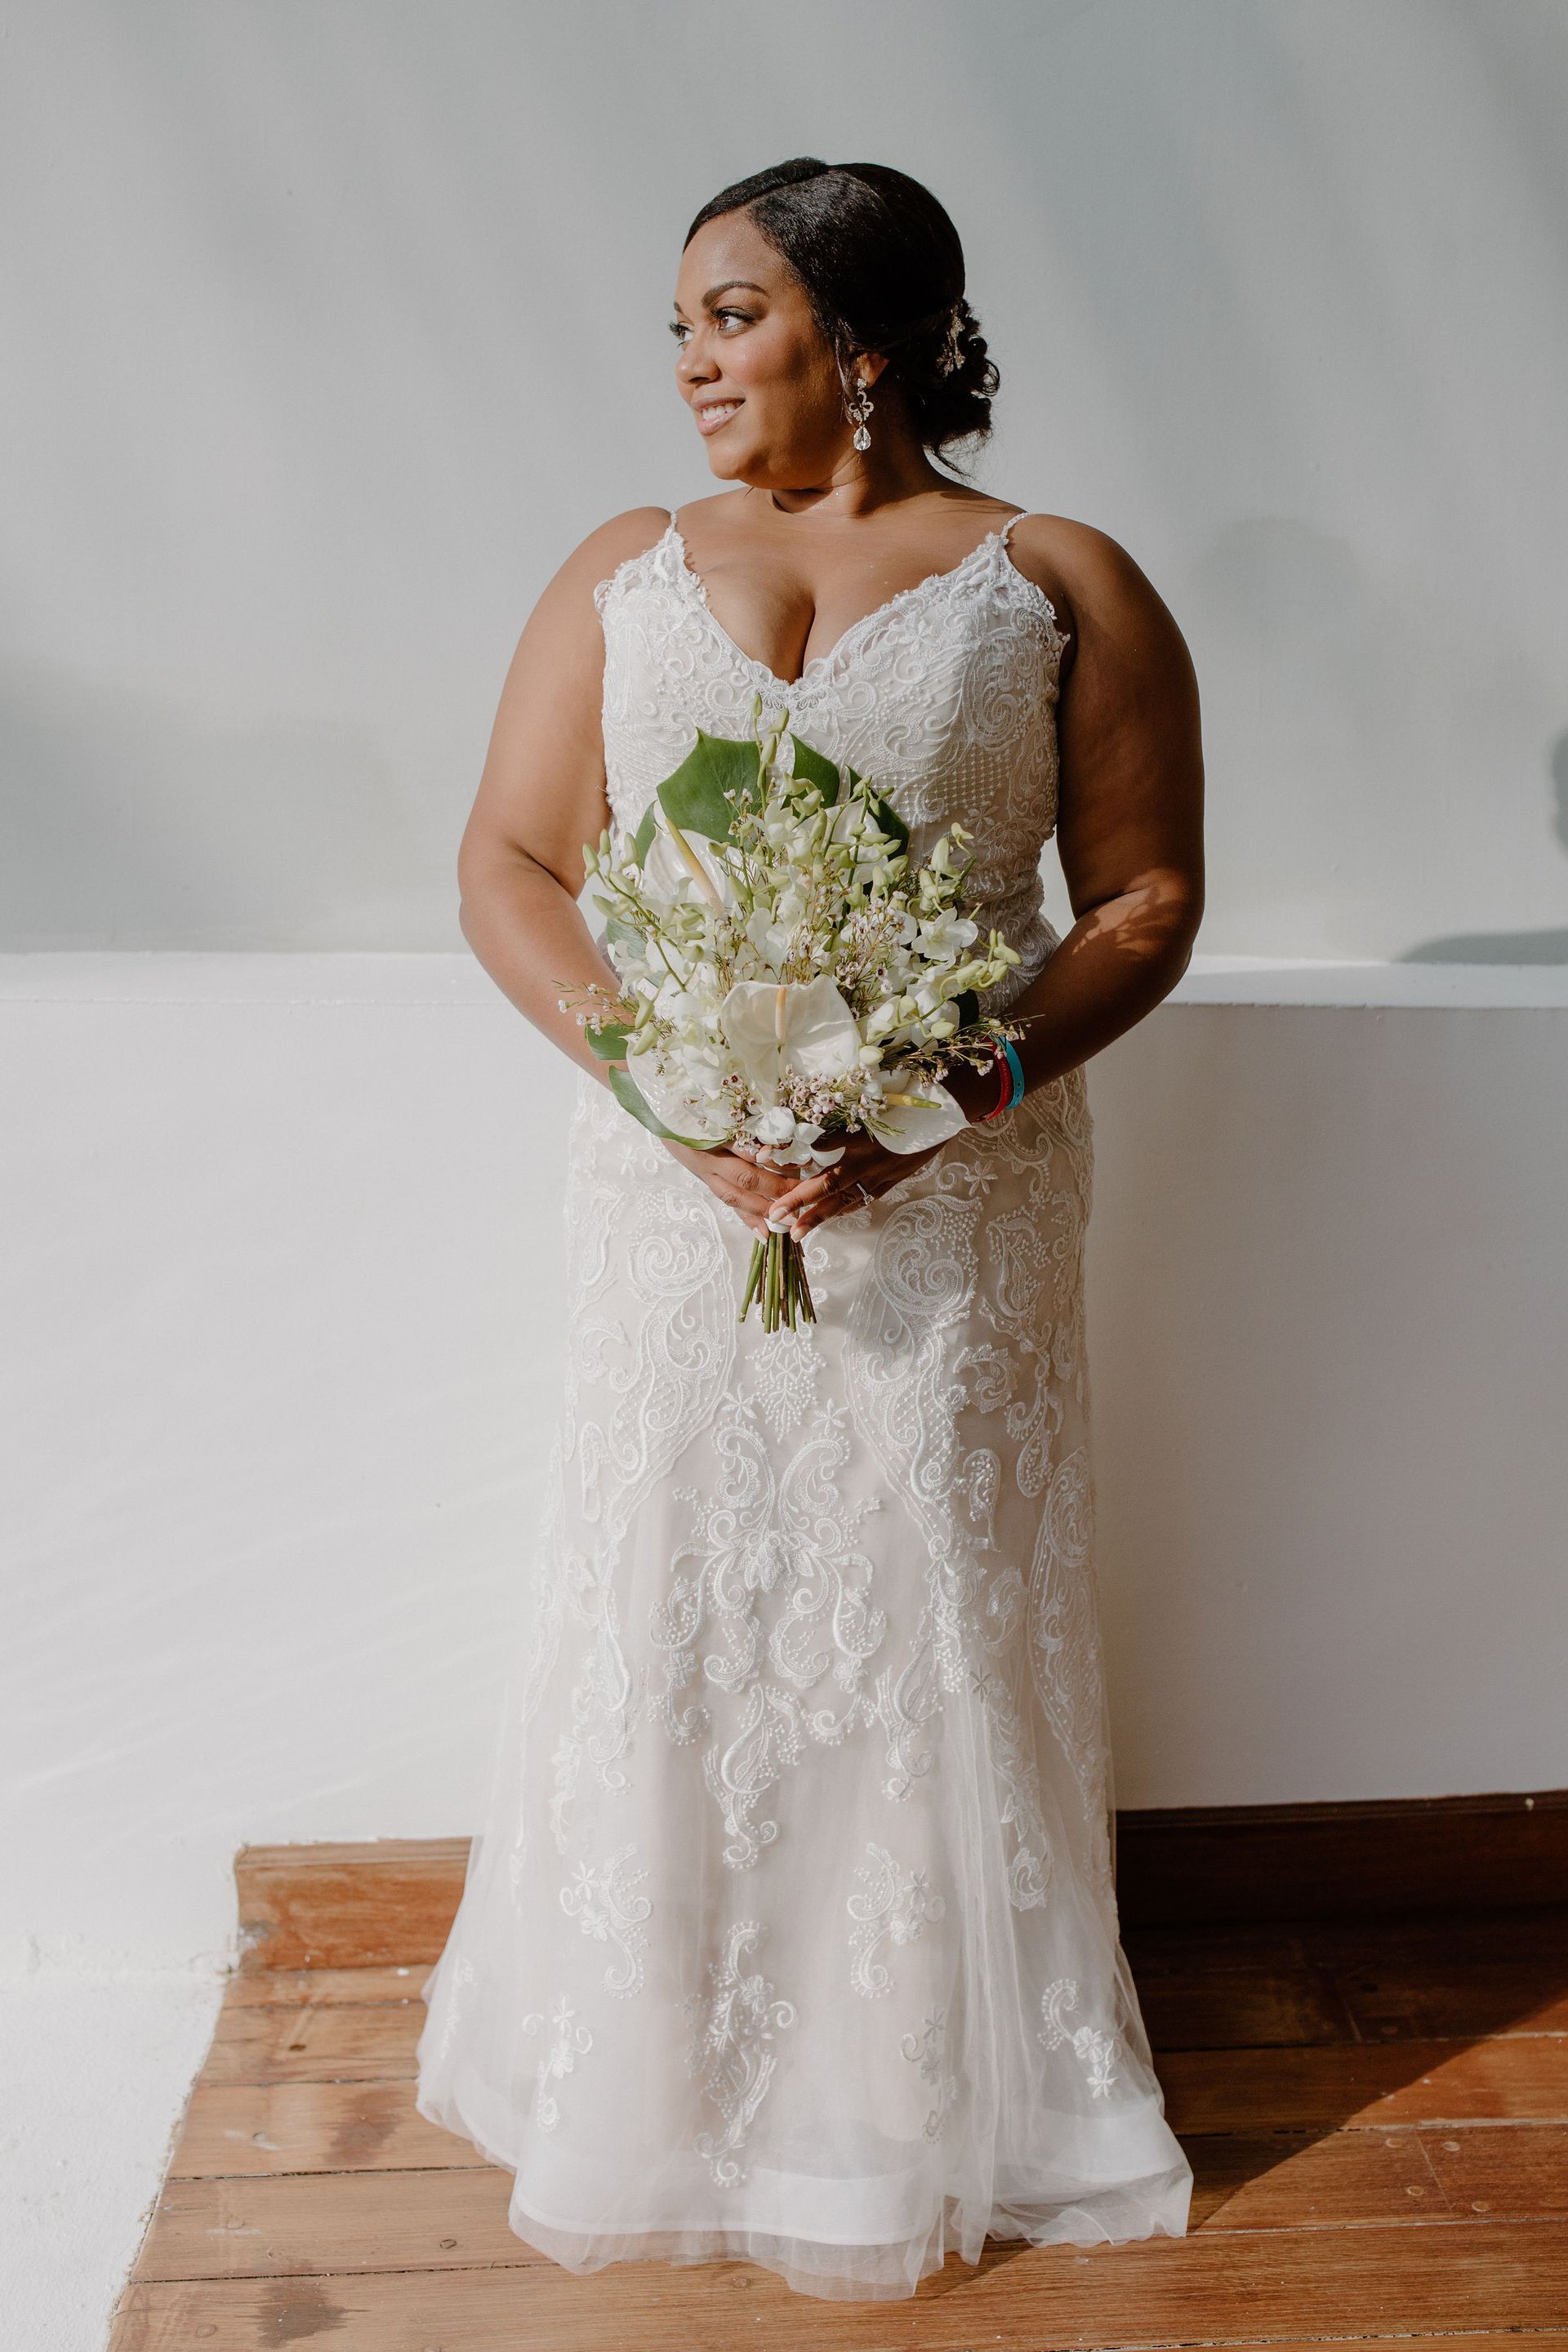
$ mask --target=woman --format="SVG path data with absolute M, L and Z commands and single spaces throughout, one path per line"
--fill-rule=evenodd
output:
M 511 1002 L 579 1065 L 566 1219 L 571 1318 L 567 1383 L 523 1645 L 490 1803 L 420 2042 L 419 2107 L 515 2173 L 512 2228 L 574 2271 L 622 2258 L 745 2256 L 816 2295 L 902 2297 L 952 2249 L 973 2263 L 986 2237 L 1093 2242 L 1184 2231 L 1191 2173 L 1167 2126 L 1118 1930 L 1110 1863 L 1108 1759 L 1092 1573 L 1082 1286 L 1091 1140 L 1082 1063 L 1154 1007 L 1184 971 L 1201 910 L 1201 755 L 1191 662 L 1167 610 L 1125 552 L 1097 531 L 984 496 L 931 461 L 986 431 L 997 376 L 964 295 L 961 241 L 936 199 L 897 171 L 799 159 L 728 188 L 699 215 L 683 250 L 674 310 L 678 383 L 724 491 L 678 511 L 639 508 L 595 530 L 546 588 L 517 648 L 460 862 L 465 935 Z M 817 1173 L 655 1139 L 618 1108 L 568 1005 L 615 976 L 577 907 L 585 845 L 609 822 L 623 840 L 696 732 L 748 737 L 757 698 L 816 748 L 874 778 L 910 824 L 917 859 L 954 815 L 974 834 L 970 911 L 1002 929 L 1022 959 L 987 1002 L 1024 1018 L 1022 1099 L 967 1070 L 952 1081 L 973 1123 L 935 1151 L 894 1158 L 866 1136 Z M 771 1214 L 804 1238 L 818 1322 L 772 1336 L 735 1317 L 741 1274 Z M 1055 824 L 1077 921 L 1061 941 L 1040 914 L 1039 855 Z

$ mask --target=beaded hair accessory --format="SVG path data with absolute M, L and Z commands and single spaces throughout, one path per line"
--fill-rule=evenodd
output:
M 954 372 L 963 363 L 962 344 L 963 300 L 962 297 L 952 304 L 949 316 L 944 342 L 936 361 L 937 373 L 945 375 Z

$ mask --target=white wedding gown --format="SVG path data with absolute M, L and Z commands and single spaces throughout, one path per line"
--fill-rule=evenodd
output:
M 426 1990 L 418 2108 L 516 2175 L 510 2219 L 521 2239 L 577 2272 L 621 2258 L 749 2258 L 819 2296 L 901 2297 L 952 2251 L 973 2262 L 986 2239 L 1121 2241 L 1185 2231 L 1192 2175 L 1166 2121 L 1114 1909 L 1106 1721 L 1094 1575 L 1082 1284 L 1092 1138 L 1081 1068 L 961 1136 L 883 1197 L 807 1238 L 816 1327 L 771 1338 L 735 1313 L 752 1236 L 592 1078 L 578 1079 L 565 1212 L 570 1328 L 566 1384 L 499 1762 L 456 1927 Z M 974 833 L 973 912 L 1003 928 L 1024 959 L 988 1001 L 997 1009 L 1036 975 L 1058 940 L 1040 913 L 1039 854 L 1055 824 L 1057 673 L 1066 638 L 994 530 L 959 565 L 891 598 L 789 686 L 738 647 L 712 615 L 675 523 L 595 591 L 605 638 L 604 732 L 613 818 L 623 834 L 703 730 L 748 737 L 755 690 L 818 750 L 875 779 L 911 825 L 917 856 L 954 816 Z

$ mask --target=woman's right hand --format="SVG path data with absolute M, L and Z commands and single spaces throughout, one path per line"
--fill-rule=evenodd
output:
M 734 1212 L 754 1235 L 764 1238 L 769 1231 L 767 1217 L 774 1202 L 797 1186 L 801 1178 L 799 1169 L 769 1167 L 746 1155 L 746 1151 L 721 1146 L 704 1150 L 665 1138 L 665 1149 L 700 1177 L 721 1203 Z

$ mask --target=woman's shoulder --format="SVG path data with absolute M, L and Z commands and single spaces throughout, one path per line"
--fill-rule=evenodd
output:
M 595 582 L 614 572 L 621 565 L 657 546 L 673 520 L 671 511 L 659 506 L 648 505 L 627 509 L 601 523 L 580 542 L 568 562 Z
M 1050 598 L 1064 625 L 1076 634 L 1083 613 L 1131 612 L 1141 607 L 1149 613 L 1166 611 L 1152 583 L 1126 548 L 1106 532 L 1086 522 L 1058 514 L 1018 509 L 1008 537 L 1009 552 L 1019 570 Z

